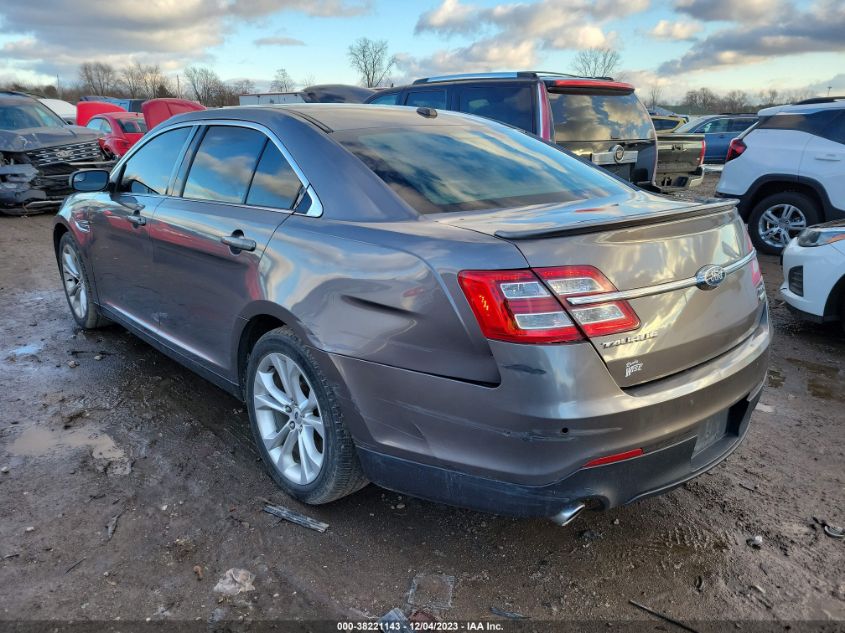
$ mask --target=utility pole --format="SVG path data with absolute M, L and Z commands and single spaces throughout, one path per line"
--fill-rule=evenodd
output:
M 58 98 L 61 99 L 62 95 L 60 81 L 58 73 L 56 76 L 56 87 Z
M 830 95 L 830 91 L 831 93 L 832 86 L 828 86 L 827 90 L 828 90 L 827 94 L 828 98 Z

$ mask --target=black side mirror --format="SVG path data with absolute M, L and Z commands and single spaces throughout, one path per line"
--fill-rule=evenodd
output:
M 80 170 L 73 173 L 70 178 L 70 186 L 74 191 L 83 192 L 92 192 L 103 191 L 107 189 L 109 182 L 110 172 L 106 170 L 96 169 L 90 169 L 86 170 Z

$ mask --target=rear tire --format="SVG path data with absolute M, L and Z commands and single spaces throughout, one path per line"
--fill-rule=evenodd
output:
M 792 238 L 796 236 L 805 228 L 821 222 L 821 211 L 817 203 L 807 195 L 792 191 L 784 191 L 768 196 L 755 205 L 748 222 L 749 233 L 755 247 L 761 252 L 769 254 L 779 254 Z
M 101 315 L 99 308 L 94 301 L 92 289 L 83 257 L 72 235 L 66 232 L 61 237 L 58 248 L 58 256 L 60 273 L 66 298 L 74 319 L 79 326 L 86 330 L 102 328 L 111 322 Z
M 327 503 L 353 493 L 368 484 L 357 457 L 355 445 L 343 422 L 341 410 L 334 390 L 306 347 L 290 328 L 284 327 L 272 330 L 260 338 L 250 353 L 246 374 L 246 398 L 251 426 L 258 450 L 268 472 L 277 485 L 291 496 L 305 503 L 315 505 Z

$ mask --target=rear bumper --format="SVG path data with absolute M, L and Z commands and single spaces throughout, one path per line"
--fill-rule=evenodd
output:
M 704 169 L 702 165 L 692 172 L 661 172 L 658 164 L 658 172 L 655 180 L 661 192 L 666 193 L 682 190 L 700 185 L 703 180 L 704 174 Z
M 726 436 L 707 449 L 695 454 L 696 435 L 628 460 L 590 468 L 582 468 L 562 480 L 543 486 L 528 486 L 475 476 L 454 470 L 419 463 L 367 450 L 359 450 L 359 458 L 369 479 L 380 486 L 424 499 L 496 514 L 525 517 L 552 517 L 576 502 L 583 502 L 595 509 L 607 509 L 666 492 L 707 471 L 725 459 L 739 446 L 747 431 L 751 414 L 760 396 L 760 389 L 727 410 L 728 423 Z
M 769 353 L 769 320 L 764 308 L 755 331 L 740 344 L 715 359 L 669 377 L 626 389 L 619 388 L 590 344 L 534 346 L 490 342 L 502 375 L 501 384 L 492 387 L 433 376 L 341 356 L 320 353 L 338 390 L 344 417 L 356 443 L 365 471 L 372 481 L 384 487 L 441 502 L 518 515 L 550 515 L 575 495 L 598 500 L 606 508 L 672 487 L 718 463 L 740 442 L 766 373 Z M 736 428 L 707 452 L 692 457 L 692 449 L 704 421 L 728 411 Z M 631 461 L 589 469 L 581 468 L 590 460 L 642 447 L 646 454 Z

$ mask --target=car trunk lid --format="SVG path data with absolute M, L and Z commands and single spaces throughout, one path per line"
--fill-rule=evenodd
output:
M 628 198 L 582 201 L 565 205 L 546 205 L 517 211 L 454 215 L 445 214 L 438 221 L 496 236 L 515 244 L 533 269 L 567 266 L 593 266 L 604 274 L 620 292 L 635 291 L 627 300 L 641 322 L 637 329 L 589 338 L 619 386 L 633 386 L 683 371 L 731 349 L 754 331 L 762 308 L 752 271 L 752 254 L 741 222 L 730 200 L 701 204 L 680 203 L 637 191 Z M 711 265 L 729 269 L 723 280 L 707 291 L 695 284 L 696 276 Z M 578 308 L 574 300 L 564 301 L 570 311 Z

